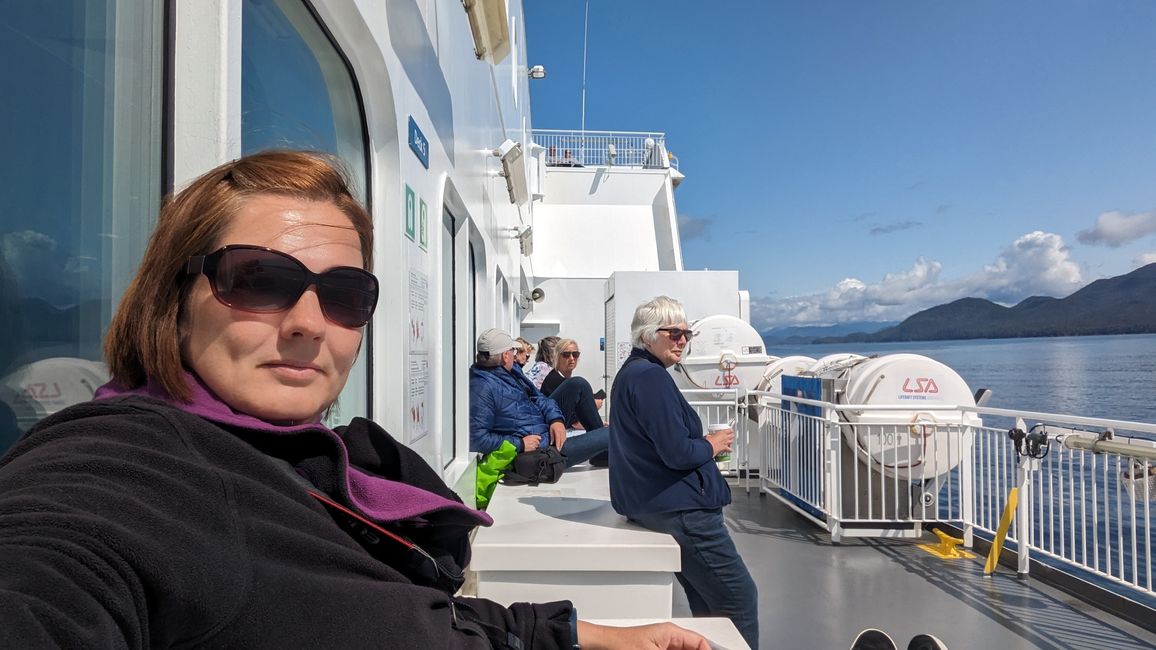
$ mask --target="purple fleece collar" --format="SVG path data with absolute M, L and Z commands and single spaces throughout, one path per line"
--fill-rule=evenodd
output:
M 468 514 L 480 525 L 490 526 L 494 522 L 489 515 L 414 486 L 368 474 L 358 468 L 349 466 L 348 453 L 342 440 L 337 434 L 320 423 L 293 425 L 277 425 L 234 410 L 215 395 L 194 374 L 186 373 L 186 379 L 193 392 L 190 402 L 182 402 L 171 397 L 158 382 L 150 380 L 146 385 L 133 389 L 125 389 L 114 381 L 101 386 L 93 398 L 100 399 L 122 396 L 143 396 L 163 401 L 186 412 L 215 423 L 260 431 L 289 434 L 312 430 L 323 430 L 338 442 L 350 503 L 363 514 L 380 523 L 400 521 L 447 509 L 455 510 Z

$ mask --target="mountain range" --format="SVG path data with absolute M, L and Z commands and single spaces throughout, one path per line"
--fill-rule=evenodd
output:
M 820 336 L 810 339 L 813 343 L 879 342 L 962 339 L 1036 337 L 1142 333 L 1156 332 L 1156 262 L 1120 276 L 1095 281 L 1064 298 L 1032 296 L 1009 308 L 981 298 L 965 298 L 918 312 L 898 324 L 873 331 L 868 328 L 844 335 Z
M 788 326 L 775 328 L 763 331 L 761 335 L 766 345 L 787 345 L 812 343 L 817 339 L 823 338 L 840 337 L 854 334 L 871 333 L 897 325 L 897 321 L 880 322 L 868 321 L 859 321 L 820 326 Z

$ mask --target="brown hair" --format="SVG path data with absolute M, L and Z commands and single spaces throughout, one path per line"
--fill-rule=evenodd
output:
M 538 349 L 536 357 L 536 361 L 546 363 L 552 367 L 555 365 L 557 344 L 561 339 L 557 336 L 548 336 L 539 340 Z
M 125 388 L 135 388 L 152 379 L 159 382 L 172 397 L 183 400 L 191 398 L 191 391 L 184 378 L 181 350 L 183 340 L 182 317 L 190 283 L 186 281 L 185 268 L 189 256 L 213 253 L 229 223 L 249 198 L 260 195 L 277 195 L 333 204 L 349 218 L 359 237 L 364 267 L 371 271 L 373 243 L 372 218 L 352 195 L 347 174 L 338 159 L 321 153 L 294 151 L 267 151 L 246 156 L 212 169 L 163 202 L 157 223 L 136 274 L 121 300 L 104 341 L 104 355 L 113 379 Z
M 520 344 L 519 351 L 528 354 L 533 353 L 535 346 L 527 340 L 521 337 L 518 337 L 514 340 Z

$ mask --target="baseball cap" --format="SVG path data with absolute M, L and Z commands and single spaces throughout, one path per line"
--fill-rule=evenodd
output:
M 509 350 L 519 348 L 519 344 L 508 334 L 500 329 L 496 328 L 491 328 L 482 333 L 478 339 L 477 344 L 478 352 L 486 353 L 492 355 L 499 354 Z

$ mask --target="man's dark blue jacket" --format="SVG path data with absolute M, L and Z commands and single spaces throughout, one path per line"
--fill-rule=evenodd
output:
M 730 489 L 713 459 L 713 448 L 703 437 L 703 428 L 699 417 L 679 391 L 671 375 L 655 356 L 636 346 L 616 376 L 612 387 L 610 419 L 613 425 L 609 448 L 611 501 L 615 510 L 624 516 L 721 507 L 731 503 Z
M 563 422 L 563 414 L 555 402 L 541 393 L 518 367 L 508 371 L 504 367 L 484 368 L 475 364 L 470 369 L 470 451 L 488 453 L 497 449 L 504 440 L 509 440 L 519 452 L 523 451 L 522 437 L 526 435 L 540 435 L 544 446 L 549 442 L 549 425 L 554 422 Z

